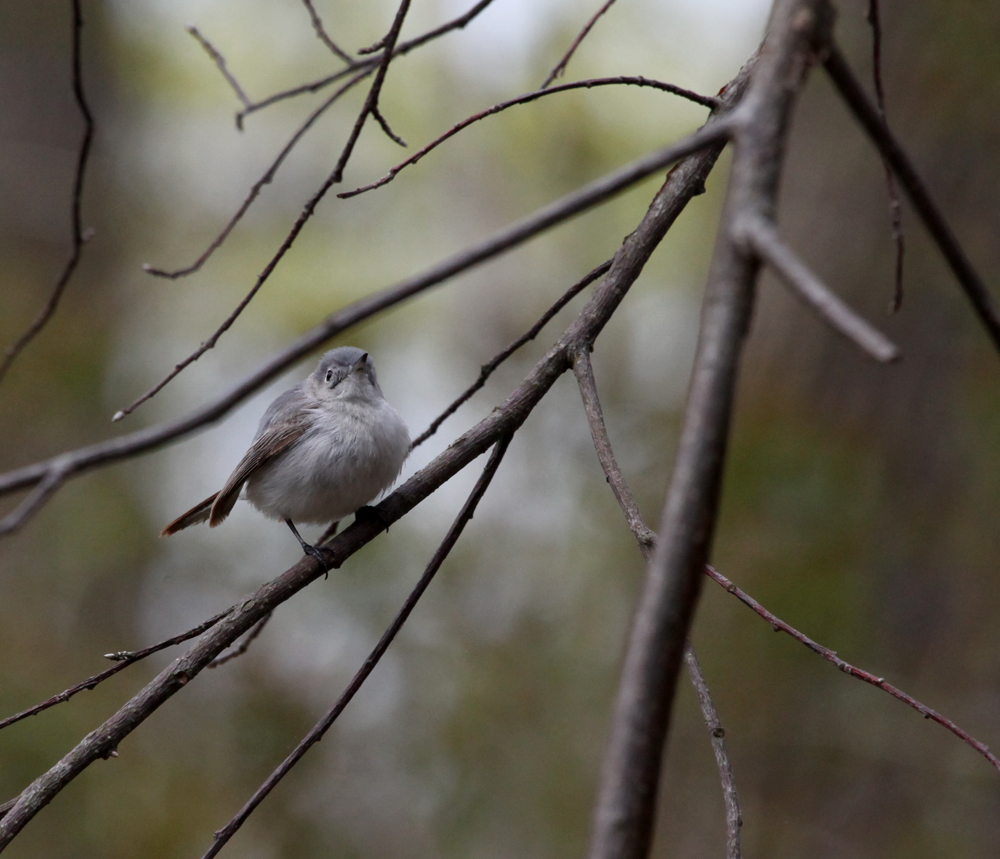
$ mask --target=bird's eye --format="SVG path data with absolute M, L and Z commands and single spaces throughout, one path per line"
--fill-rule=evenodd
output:
M 334 373 L 335 372 L 332 369 L 328 370 L 325 377 L 325 381 L 328 383 L 332 380 Z

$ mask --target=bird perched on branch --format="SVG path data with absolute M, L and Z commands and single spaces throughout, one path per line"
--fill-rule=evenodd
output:
M 294 523 L 333 523 L 319 543 L 335 533 L 338 521 L 364 507 L 395 481 L 410 450 L 408 431 L 397 411 L 385 400 L 377 381 L 374 364 L 367 353 L 355 347 L 341 347 L 325 353 L 316 369 L 307 379 L 279 396 L 269 407 L 260 422 L 254 441 L 222 489 L 167 525 L 160 536 L 169 536 L 189 526 L 207 521 L 212 528 L 224 522 L 245 485 L 245 498 L 265 516 L 286 522 L 305 552 L 323 561 L 320 551 L 302 538 Z

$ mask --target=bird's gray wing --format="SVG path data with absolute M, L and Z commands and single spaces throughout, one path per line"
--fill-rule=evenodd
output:
M 298 386 L 279 396 L 268 409 L 261 421 L 255 440 L 226 483 L 214 499 L 208 519 L 211 527 L 217 526 L 229 515 L 245 482 L 260 468 L 285 452 L 306 433 L 312 424 L 312 416 L 309 410 L 313 403 Z

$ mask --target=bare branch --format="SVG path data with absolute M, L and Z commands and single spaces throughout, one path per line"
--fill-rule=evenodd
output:
M 321 19 L 314 7 L 312 0 L 302 0 L 308 11 L 312 25 L 317 36 L 329 50 L 345 62 L 349 64 L 353 63 L 353 58 L 334 43 L 327 33 L 324 27 Z
M 429 270 L 351 304 L 324 320 L 242 382 L 214 401 L 182 418 L 82 448 L 0 475 L 0 495 L 33 485 L 44 479 L 55 467 L 66 468 L 68 477 L 158 448 L 215 421 L 306 355 L 346 329 L 398 303 L 494 257 L 555 225 L 608 199 L 691 152 L 699 153 L 691 162 L 695 166 L 678 174 L 685 177 L 693 170 L 704 180 L 727 138 L 729 127 L 725 117 L 714 121 L 689 138 L 641 159 L 566 196 L 489 238 L 448 259 Z M 673 192 L 679 195 L 688 194 L 687 185 Z M 691 193 L 702 190 L 697 185 Z
M 241 127 L 244 118 L 248 115 L 283 100 L 319 90 L 355 71 L 364 70 L 370 74 L 379 63 L 380 58 L 368 58 L 352 61 L 351 65 L 329 76 L 276 93 L 257 102 L 237 114 L 237 125 Z M 466 13 L 436 28 L 410 40 L 397 45 L 392 54 L 394 59 L 452 31 L 463 28 L 490 4 L 494 0 L 481 0 Z
M 545 89 L 564 73 L 572 56 L 597 22 L 610 8 L 616 0 L 606 0 L 599 10 L 594 14 L 573 41 L 566 53 L 553 69 L 540 88 Z
M 309 555 L 236 606 L 186 653 L 163 671 L 104 724 L 81 741 L 69 754 L 25 789 L 0 824 L 0 849 L 6 846 L 37 813 L 93 762 L 111 754 L 119 743 L 174 694 L 184 687 L 227 647 L 278 606 L 324 573 L 326 568 L 338 567 L 358 550 L 503 437 L 514 433 L 570 364 L 570 354 L 584 343 L 593 343 L 632 285 L 665 233 L 692 197 L 699 193 L 724 144 L 724 138 L 705 146 L 673 169 L 636 230 L 625 239 L 614 260 L 612 267 L 574 322 L 506 401 L 378 505 L 379 516 L 357 521 L 319 551 L 326 564 Z
M 216 833 L 212 847 L 205 853 L 203 859 L 214 857 L 239 829 L 260 803 L 312 746 L 319 742 L 347 706 L 381 659 L 460 537 L 492 480 L 511 440 L 511 435 L 504 435 L 498 440 L 480 477 L 445 537 L 394 619 L 352 680 L 331 709 L 309 732 L 286 759 L 272 773 L 228 824 Z
M 644 524 L 630 489 L 616 461 L 607 431 L 593 373 L 588 350 L 581 347 L 572 354 L 573 367 L 581 393 L 596 452 L 606 477 L 636 539 L 644 558 L 650 560 L 657 536 Z M 740 859 L 740 828 L 742 822 L 731 764 L 725 745 L 723 730 L 692 646 L 688 640 L 685 651 L 685 659 L 702 713 L 708 727 L 721 781 L 727 816 L 727 859 Z
M 383 177 L 375 182 L 337 195 L 341 199 L 350 198 L 385 185 L 392 181 L 396 175 L 408 166 L 415 164 L 431 151 L 447 140 L 474 123 L 503 111 L 513 106 L 529 103 L 547 95 L 576 89 L 610 85 L 629 85 L 651 87 L 686 98 L 703 106 L 714 108 L 719 103 L 715 97 L 703 96 L 668 83 L 652 80 L 642 77 L 623 77 L 591 79 L 534 91 L 501 103 L 465 119 L 415 153 L 409 158 L 395 166 Z
M 409 144 L 393 131 L 388 122 L 377 105 L 372 108 L 372 115 L 384 132 L 392 141 L 405 148 Z
M 222 230 L 195 261 L 184 268 L 173 270 L 160 269 L 148 264 L 143 265 L 143 270 L 154 276 L 175 279 L 197 272 L 223 243 L 257 198 L 264 186 L 273 181 L 281 165 L 303 136 L 324 113 L 343 95 L 370 74 L 372 70 L 365 70 L 350 79 L 313 111 L 301 126 L 295 132 L 263 175 L 254 184 L 236 212 Z
M 228 69 L 225 58 L 212 44 L 208 39 L 203 36 L 195 26 L 188 26 L 186 30 L 201 46 L 213 61 L 244 107 L 248 108 L 253 104 L 252 100 L 248 97 L 236 79 Z
M 630 529 L 636 537 L 644 556 L 648 562 L 656 536 L 644 523 L 637 505 L 617 462 L 608 435 L 594 377 L 588 349 L 580 348 L 572 356 L 573 368 L 582 397 L 596 452 L 609 484 L 626 517 Z
M 730 239 L 733 222 L 742 214 L 755 212 L 768 217 L 774 211 L 789 116 L 828 10 L 824 0 L 777 0 L 745 100 L 736 109 L 735 149 L 728 194 L 703 304 L 700 333 L 679 444 L 656 543 L 631 630 L 600 781 L 589 859 L 645 859 L 651 844 L 664 741 L 667 735 L 677 679 L 715 527 L 730 422 L 743 343 L 751 317 L 758 264 Z
M 488 255 L 492 256 L 590 207 L 606 200 L 633 184 L 662 169 L 669 164 L 728 135 L 729 127 L 724 119 L 705 126 L 687 138 L 650 156 L 638 160 L 628 167 L 570 194 L 515 225 L 507 233 L 509 239 L 503 247 L 490 248 Z M 294 242 L 297 236 L 335 180 L 335 172 L 312 197 L 277 252 L 259 276 L 253 287 L 221 326 L 196 350 L 176 365 L 166 377 L 135 401 L 117 413 L 112 420 L 120 420 L 157 393 L 182 371 L 215 345 L 220 337 L 229 329 L 256 294 Z M 480 252 L 478 248 L 461 255 L 461 268 L 469 268 L 468 258 Z M 391 304 L 420 290 L 401 289 Z
M 84 123 L 84 130 L 79 147 L 70 209 L 71 213 L 72 247 L 71 254 L 44 307 L 28 328 L 6 351 L 0 365 L 0 382 L 4 378 L 11 365 L 32 340 L 43 330 L 55 313 L 65 290 L 82 257 L 83 246 L 92 237 L 92 231 L 83 228 L 81 211 L 84 180 L 94 132 L 94 121 L 84 91 L 82 69 L 82 29 L 84 25 L 80 0 L 73 0 L 72 61 L 72 88 L 75 101 Z
M 130 665 L 166 648 L 189 640 L 206 631 L 228 614 L 231 609 L 228 609 L 185 632 L 138 651 L 122 651 L 106 654 L 105 657 L 118 663 L 113 667 L 94 675 L 75 685 L 40 703 L 0 721 L 0 730 L 31 716 L 35 715 L 54 706 L 65 702 L 83 690 L 90 691 L 104 681 Z
M 478 391 L 483 387 L 493 372 L 515 352 L 527 343 L 533 340 L 542 329 L 563 307 L 586 287 L 609 270 L 612 260 L 608 260 L 595 268 L 563 294 L 524 335 L 509 345 L 483 366 L 476 381 L 448 406 L 438 417 L 434 419 L 426 430 L 412 442 L 411 449 L 420 445 L 436 433 L 445 420 L 453 414 Z
M 711 566 L 706 565 L 705 573 L 768 622 L 775 631 L 785 632 L 845 673 L 881 689 L 914 709 L 924 717 L 943 726 L 985 758 L 1000 773 L 1000 759 L 990 751 L 987 746 L 964 731 L 953 722 L 881 678 L 850 664 L 839 658 L 836 652 L 817 643 L 774 615 Z
M 873 105 L 854 76 L 836 44 L 830 41 L 824 61 L 824 67 L 838 91 L 883 157 L 888 160 L 906 192 L 914 208 L 938 247 L 987 331 L 995 347 L 1000 351 L 1000 311 L 994 298 L 975 270 L 937 205 L 933 202 L 927 189 L 910 160 Z
M 263 617 L 251 630 L 237 648 L 228 653 L 218 657 L 208 664 L 207 668 L 212 669 L 220 667 L 237 658 L 245 654 L 254 641 L 261 633 L 273 614 L 268 614 Z
M 869 323 L 822 283 L 780 238 L 772 224 L 757 216 L 751 215 L 734 224 L 734 238 L 745 243 L 749 250 L 775 270 L 796 296 L 802 300 L 836 331 L 851 341 L 863 352 L 877 361 L 885 363 L 897 360 L 900 356 L 900 349 L 876 328 Z
M 684 657 L 709 733 L 721 780 L 726 811 L 727 827 L 727 859 L 741 859 L 740 834 L 742 819 L 731 763 L 725 743 L 725 732 L 717 713 L 694 650 L 689 641 Z
M 890 213 L 893 239 L 896 249 L 894 295 L 889 307 L 892 314 L 899 311 L 903 298 L 903 279 L 905 244 L 902 222 L 902 208 L 892 168 L 883 154 L 881 158 L 883 164 L 890 207 Z M 872 30 L 872 57 L 873 79 L 876 96 L 876 104 L 882 121 L 887 125 L 887 120 L 881 68 L 882 51 L 881 47 L 882 37 L 878 0 L 869 0 L 867 18 Z

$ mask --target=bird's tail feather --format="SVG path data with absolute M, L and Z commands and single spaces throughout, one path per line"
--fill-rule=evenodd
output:
M 212 506 L 218 494 L 218 492 L 210 496 L 170 523 L 163 530 L 160 536 L 169 536 L 192 525 L 198 524 L 208 520 L 211 512 Z

